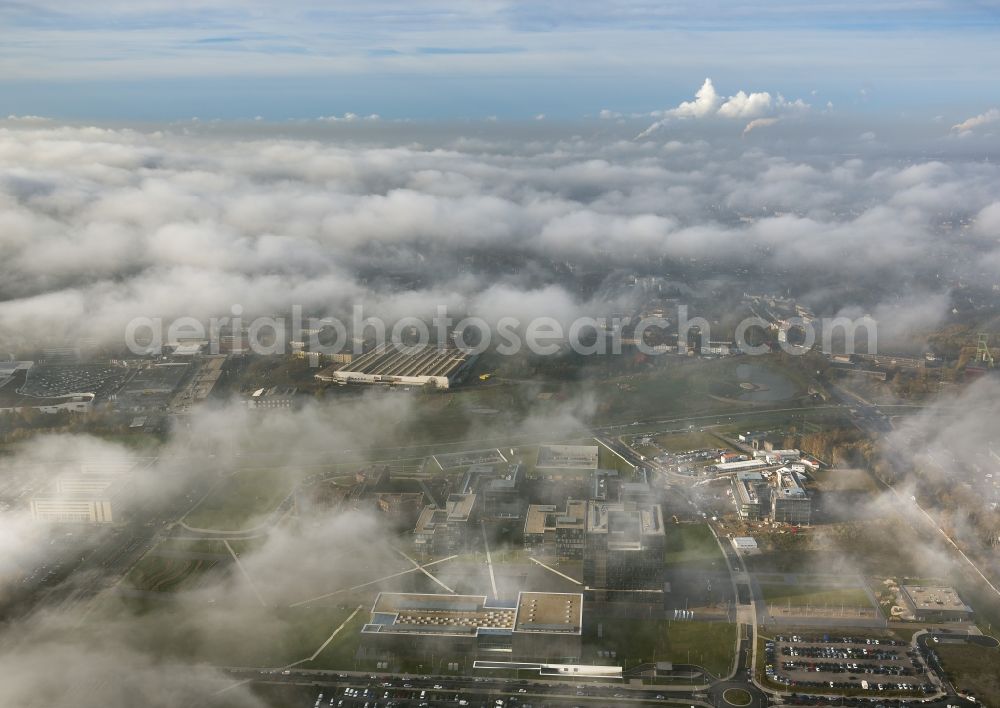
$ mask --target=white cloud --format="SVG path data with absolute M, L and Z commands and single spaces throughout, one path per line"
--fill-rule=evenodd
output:
M 977 215 L 975 221 L 975 232 L 985 239 L 991 240 L 995 242 L 1000 241 L 1000 201 L 996 201 L 991 204 L 983 208 Z
M 968 132 L 978 127 L 992 123 L 1000 120 L 1000 109 L 993 108 L 981 114 L 969 118 L 952 126 L 952 130 L 962 134 Z
M 756 92 L 748 94 L 742 90 L 728 99 L 718 110 L 717 115 L 728 118 L 756 118 L 768 113 L 772 107 L 772 98 L 768 92 Z
M 0 134 L 0 345 L 88 336 L 120 344 L 125 323 L 134 317 L 213 316 L 227 313 L 235 302 L 254 314 L 280 313 L 297 303 L 319 315 L 343 313 L 355 301 L 395 314 L 432 313 L 435 302 L 483 303 L 481 293 L 497 285 L 507 293 L 538 291 L 561 281 L 549 263 L 597 260 L 625 268 L 673 257 L 735 263 L 770 249 L 770 262 L 817 280 L 831 277 L 844 252 L 854 253 L 850 273 L 857 282 L 890 265 L 894 272 L 933 272 L 943 249 L 968 248 L 956 262 L 982 265 L 1000 262 L 994 231 L 1000 166 L 955 155 L 939 162 L 912 160 L 903 165 L 871 154 L 854 125 L 840 127 L 826 147 L 809 142 L 809 157 L 794 159 L 741 143 L 737 134 L 721 138 L 701 121 L 686 121 L 683 134 L 661 144 L 626 141 L 620 128 L 609 126 L 609 137 L 551 136 L 539 123 L 535 140 L 509 135 L 498 125 L 494 137 L 457 138 L 418 126 L 405 128 L 387 122 L 343 124 L 343 131 L 359 130 L 365 141 L 320 139 L 307 123 L 245 133 L 242 126 L 178 126 L 155 132 L 47 125 L 4 125 Z M 979 214 L 975 238 L 941 241 L 937 213 Z M 495 263 L 500 251 L 532 266 L 508 273 L 471 262 Z M 746 134 L 791 118 L 777 113 L 738 123 Z M 836 153 L 847 140 L 863 153 L 847 159 Z M 795 131 L 781 131 L 787 148 L 805 139 Z M 739 224 L 743 215 L 754 215 L 753 226 Z
M 366 116 L 362 116 L 352 112 L 346 112 L 340 116 L 334 115 L 317 117 L 317 120 L 327 122 L 356 122 L 361 120 L 370 121 L 376 121 L 380 120 L 380 116 L 374 113 Z
M 693 101 L 683 102 L 674 108 L 652 114 L 660 119 L 636 136 L 636 140 L 644 138 L 669 123 L 671 119 L 702 119 L 715 117 L 727 119 L 753 119 L 805 112 L 811 107 L 801 99 L 787 100 L 779 93 L 775 99 L 769 92 L 748 92 L 741 90 L 725 99 L 718 94 L 710 78 L 706 79 Z M 747 125 L 744 129 L 745 134 L 754 128 L 772 123 Z
M 667 111 L 669 115 L 682 118 L 698 118 L 707 116 L 714 112 L 717 108 L 721 99 L 717 93 L 710 78 L 706 78 L 702 86 L 695 94 L 695 100 L 681 103 L 674 109 Z
M 11 122 L 34 123 L 43 123 L 51 121 L 51 119 L 43 116 L 33 115 L 16 115 L 12 114 L 7 116 L 6 120 Z
M 757 118 L 749 122 L 745 127 L 742 134 L 745 136 L 755 129 L 770 126 L 776 124 L 780 119 L 776 117 L 769 117 L 767 118 Z

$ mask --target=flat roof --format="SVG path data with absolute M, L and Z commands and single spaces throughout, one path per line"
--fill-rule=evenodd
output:
M 763 484 L 763 476 L 757 472 L 740 472 L 733 478 L 737 489 L 738 494 L 742 503 L 747 504 L 755 504 L 760 502 L 760 498 L 757 492 L 756 487 Z
M 806 493 L 799 483 L 796 475 L 794 471 L 788 468 L 782 468 L 777 471 L 777 487 L 780 495 L 787 497 L 806 498 Z
M 538 449 L 538 456 L 535 468 L 548 469 L 575 469 L 596 470 L 598 466 L 598 459 L 599 449 L 597 445 L 541 445 Z
M 40 501 L 50 501 L 54 500 L 67 501 L 113 501 L 121 497 L 130 483 L 130 479 L 122 476 L 103 476 L 88 474 L 65 474 L 56 478 L 49 489 L 33 496 L 31 500 Z
M 467 451 L 434 455 L 433 458 L 441 469 L 450 469 L 458 467 L 478 465 L 493 465 L 508 461 L 497 448 Z
M 428 505 L 424 507 L 419 516 L 414 529 L 415 533 L 427 533 L 433 531 L 438 524 L 453 523 L 463 523 L 468 521 L 476 502 L 477 494 L 450 494 L 444 508 Z
M 515 603 L 489 599 L 484 595 L 461 595 L 381 592 L 377 597 L 371 609 L 371 621 L 363 627 L 362 633 L 416 634 L 430 636 L 475 636 L 482 632 L 495 633 L 524 632 L 566 634 L 581 634 L 583 594 L 576 593 L 520 592 Z
M 970 612 L 974 611 L 960 597 L 955 589 L 949 586 L 920 586 L 909 585 L 903 586 L 903 590 L 916 608 L 925 610 Z
M 454 348 L 440 348 L 428 346 L 418 347 L 398 347 L 392 344 L 383 344 L 354 359 L 336 372 L 337 376 L 348 376 L 352 374 L 409 377 L 433 376 L 446 377 L 452 375 L 469 360 L 469 354 Z
M 764 460 L 757 459 L 746 460 L 724 463 L 719 463 L 715 465 L 716 471 L 721 472 L 740 471 L 756 469 L 769 466 Z
M 617 539 L 620 545 L 634 546 L 640 549 L 643 537 L 665 535 L 661 509 L 658 504 L 650 504 L 629 502 L 609 503 L 591 499 L 588 506 L 587 521 L 587 533 L 609 534 Z
M 522 592 L 518 595 L 517 609 L 514 630 L 521 632 L 538 632 L 580 634 L 582 630 L 582 613 L 583 595 L 578 593 Z
M 586 522 L 586 502 L 581 500 L 568 500 L 564 511 L 553 505 L 529 505 L 527 511 L 524 532 L 528 534 L 541 534 L 548 530 L 554 530 L 558 528 L 571 528 L 584 529 Z
M 376 633 L 418 634 L 432 636 L 476 636 L 481 629 L 508 632 L 513 631 L 516 608 L 488 605 L 486 596 L 480 595 L 423 594 L 411 593 L 379 593 L 372 608 L 372 622 L 364 627 L 363 633 Z
M 467 521 L 471 514 L 476 501 L 477 495 L 472 492 L 467 494 L 450 494 L 446 501 L 446 507 L 449 521 Z

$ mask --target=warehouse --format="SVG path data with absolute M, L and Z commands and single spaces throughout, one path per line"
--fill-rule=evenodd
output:
M 441 389 L 446 389 L 459 382 L 473 362 L 475 357 L 454 348 L 440 348 L 427 346 L 402 348 L 389 344 L 383 344 L 338 369 L 331 367 L 316 375 L 316 380 L 340 384 L 379 384 L 412 386 L 435 385 Z

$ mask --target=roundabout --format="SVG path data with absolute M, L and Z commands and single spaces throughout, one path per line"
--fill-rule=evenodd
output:
M 722 698 L 726 704 L 732 706 L 746 706 L 750 705 L 753 699 L 752 695 L 746 690 L 739 688 L 731 688 L 723 691 Z

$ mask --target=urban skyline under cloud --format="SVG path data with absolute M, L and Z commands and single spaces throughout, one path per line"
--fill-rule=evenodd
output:
M 664 111 L 686 100 L 710 76 L 720 96 L 761 93 L 840 111 L 959 122 L 995 107 L 1000 86 L 993 69 L 1000 61 L 1000 5 L 994 2 L 845 2 L 810 5 L 776 2 L 756 6 L 743 3 L 559 2 L 406 3 L 393 1 L 324 3 L 300 0 L 280 4 L 219 0 L 203 3 L 150 0 L 80 4 L 54 0 L 0 3 L 0 26 L 6 38 L 0 51 L 0 113 L 86 120 L 266 119 L 282 120 L 344 114 L 379 115 L 389 119 L 573 119 L 598 116 L 602 110 L 626 116 Z
M 0 708 L 317 708 L 729 706 L 1000 706 L 1000 509 L 1000 0 L 782 0 L 752 4 L 744 0 L 0 0 Z

